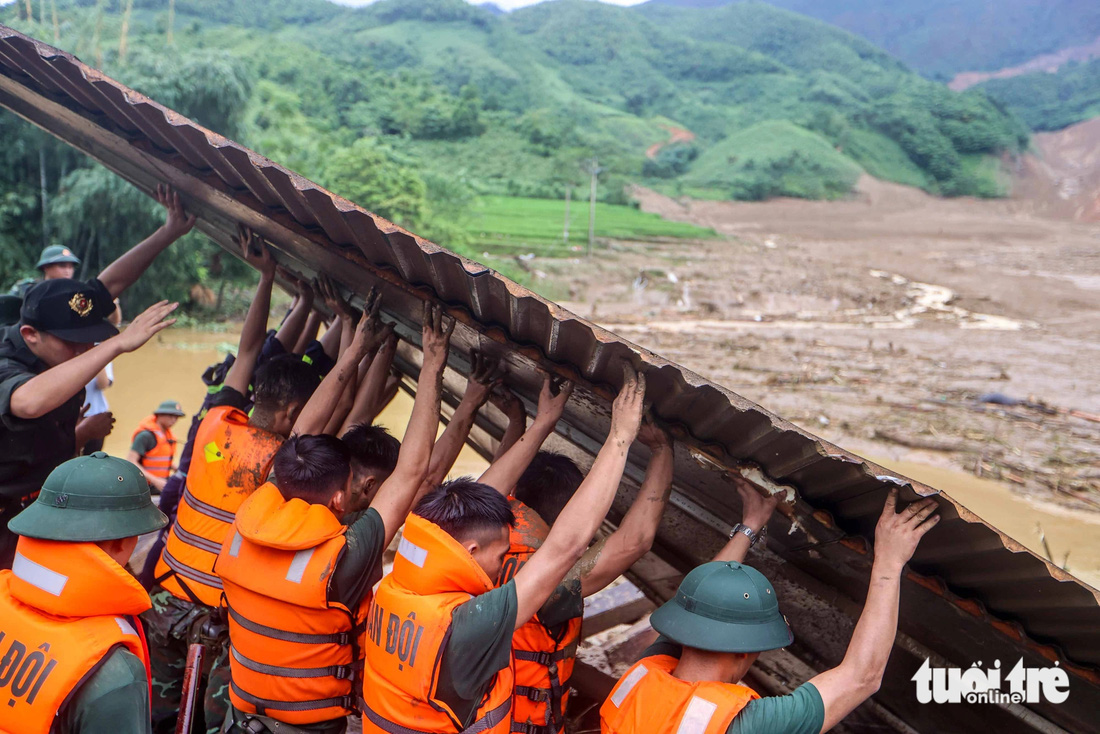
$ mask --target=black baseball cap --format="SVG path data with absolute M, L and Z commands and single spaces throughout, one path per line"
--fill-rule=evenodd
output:
M 105 319 L 114 311 L 115 304 L 101 285 L 70 279 L 51 279 L 35 284 L 25 294 L 20 314 L 22 323 L 67 341 L 78 343 L 90 343 L 103 341 L 118 334 L 118 330 Z

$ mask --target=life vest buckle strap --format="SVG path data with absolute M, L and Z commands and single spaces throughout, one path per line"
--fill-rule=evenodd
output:
M 309 634 L 289 632 L 266 626 L 248 619 L 239 614 L 233 607 L 229 607 L 229 615 L 231 620 L 243 628 L 258 635 L 283 641 L 307 644 L 336 644 L 342 646 L 350 645 L 351 639 L 349 632 L 342 632 L 334 634 Z
M 349 695 L 324 699 L 304 701 L 284 701 L 264 699 L 253 695 L 241 689 L 232 679 L 230 685 L 233 691 L 238 697 L 257 708 L 261 715 L 267 715 L 263 712 L 270 710 L 274 711 L 303 712 L 336 707 L 349 711 L 353 709 L 353 697 Z
M 551 695 L 551 690 L 548 688 L 542 688 L 527 686 L 522 686 L 516 685 L 513 690 L 517 694 L 535 702 L 549 702 Z
M 514 734 L 555 734 L 552 727 L 527 723 L 512 722 L 510 725 L 510 731 Z

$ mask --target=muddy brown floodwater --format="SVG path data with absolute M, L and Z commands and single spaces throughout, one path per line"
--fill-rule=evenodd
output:
M 676 200 L 639 188 L 635 192 L 643 210 L 717 230 L 719 240 L 647 242 L 606 241 L 588 261 L 538 259 L 526 267 L 571 294 L 563 306 L 728 388 L 817 435 L 946 492 L 1027 547 L 1043 554 L 1040 532 L 1045 536 L 1052 560 L 1100 588 L 1100 318 L 1100 225 L 1066 214 L 1046 200 L 942 200 L 916 190 L 863 177 L 857 197 L 836 203 L 783 200 L 753 203 Z
M 114 430 L 105 442 L 105 450 L 112 455 L 124 457 L 129 449 L 131 437 L 136 427 L 160 402 L 170 399 L 179 401 L 188 414 L 177 424 L 176 437 L 182 444 L 194 413 L 201 405 L 205 391 L 201 376 L 206 367 L 222 360 L 230 349 L 235 352 L 239 336 L 238 327 L 234 326 L 225 331 L 216 333 L 191 329 L 168 329 L 157 336 L 155 340 L 136 352 L 124 355 L 114 363 L 115 383 L 106 394 L 116 421 Z M 401 440 L 414 402 L 402 391 L 379 417 L 377 421 Z M 479 475 L 487 465 L 481 457 L 467 447 L 460 455 L 452 473 L 456 476 L 464 474 Z

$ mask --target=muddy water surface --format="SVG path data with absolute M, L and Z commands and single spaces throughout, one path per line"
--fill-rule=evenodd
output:
M 163 400 L 177 400 L 188 414 L 177 425 L 175 435 L 182 444 L 194 413 L 201 405 L 206 389 L 200 378 L 206 367 L 221 361 L 229 350 L 235 352 L 239 336 L 239 328 L 235 325 L 225 331 L 215 332 L 190 329 L 170 329 L 163 332 L 152 342 L 136 352 L 122 356 L 114 362 L 115 384 L 105 393 L 116 421 L 114 430 L 105 443 L 105 450 L 112 455 L 124 457 L 129 449 L 132 436 L 138 424 Z M 413 405 L 413 399 L 402 391 L 379 417 L 377 422 L 385 426 L 401 440 Z M 475 452 L 466 447 L 460 455 L 452 472 L 456 476 L 466 474 L 479 475 L 487 465 Z
M 907 461 L 872 458 L 876 463 L 940 490 L 990 524 L 1042 557 L 1047 557 L 1041 535 L 1045 538 L 1054 562 L 1096 588 L 1100 588 L 1100 513 L 1075 510 L 1023 496 L 1006 484 L 978 477 L 964 472 Z

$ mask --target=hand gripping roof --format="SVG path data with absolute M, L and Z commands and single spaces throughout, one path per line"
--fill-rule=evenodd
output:
M 622 361 L 646 373 L 653 414 L 677 439 L 674 493 L 652 553 L 633 567 L 631 577 L 656 601 L 668 599 L 683 573 L 711 556 L 740 515 L 740 504 L 728 475 L 737 472 L 784 496 L 765 550 L 748 559 L 772 579 L 797 640 L 787 651 L 763 656 L 760 667 L 778 691 L 841 661 L 868 584 L 874 526 L 888 490 L 898 486 L 907 502 L 937 490 L 896 475 L 824 441 L 694 373 L 578 317 L 491 270 L 418 237 L 131 90 L 63 52 L 0 25 L 0 104 L 98 161 L 148 194 L 162 181 L 176 188 L 199 219 L 198 228 L 229 251 L 239 221 L 271 241 L 280 264 L 301 277 L 323 272 L 360 297 L 375 285 L 383 291 L 384 312 L 409 344 L 419 343 L 419 317 L 424 299 L 442 302 L 457 322 L 446 383 L 453 403 L 476 348 L 505 358 L 509 383 L 533 412 L 543 369 L 578 383 L 552 444 L 589 464 L 609 426 L 609 402 L 622 381 Z M 847 731 L 1097 731 L 1100 708 L 1100 611 L 1097 591 L 1017 544 L 941 492 L 941 524 L 926 536 L 903 580 L 899 634 L 880 692 L 844 722 Z M 1021 658 L 1028 667 L 1060 666 L 1069 673 L 1071 695 L 1064 704 L 917 704 L 912 676 L 927 658 L 934 666 L 989 667 L 998 658 L 1006 674 Z M 636 444 L 610 518 L 614 524 L 629 505 L 644 472 L 646 452 Z M 506 418 L 491 408 L 484 411 L 475 435 L 485 447 L 501 434 Z M 410 378 L 418 372 L 418 351 L 405 346 L 398 365 Z

